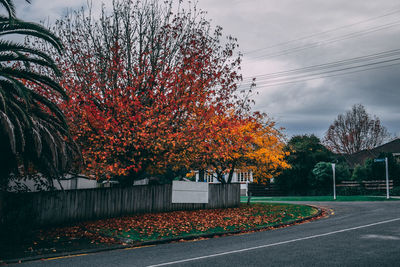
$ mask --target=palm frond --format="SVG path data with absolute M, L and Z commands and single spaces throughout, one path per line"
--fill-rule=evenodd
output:
M 23 124 L 25 128 L 29 128 L 33 126 L 32 121 L 29 115 L 29 110 L 23 109 L 22 108 L 19 102 L 15 101 L 9 101 L 7 104 L 7 114 L 12 113 L 14 113 L 17 118 L 18 116 L 19 121 Z
M 57 76 L 61 76 L 61 73 L 57 67 L 54 63 L 55 62 L 51 62 L 37 58 L 33 58 L 20 53 L 21 52 L 15 52 L 15 54 L 0 54 L 0 62 L 14 62 L 18 61 L 29 64 L 25 66 L 26 69 L 30 69 L 30 64 L 35 64 L 39 66 L 46 67 L 54 71 Z
M 51 57 L 39 50 L 30 48 L 18 43 L 13 42 L 8 40 L 0 40 L 0 53 L 11 52 L 28 53 L 32 55 L 33 56 L 39 57 L 45 60 L 50 63 L 54 64 L 54 60 Z
M 16 146 L 16 151 L 19 152 L 24 152 L 26 143 L 25 144 L 24 128 L 25 124 L 22 122 L 25 122 L 23 117 L 21 122 L 21 117 L 17 115 L 17 113 L 8 111 L 10 112 L 7 112 L 8 117 L 14 127 L 14 134 Z
M 52 134 L 46 126 L 48 126 L 49 125 L 44 125 L 45 122 L 41 121 L 36 121 L 36 124 L 39 130 L 41 137 L 43 145 L 43 149 L 41 157 L 45 157 L 49 160 L 51 165 L 56 169 L 58 169 L 58 151 L 57 147 L 56 140 Z
M 36 128 L 32 128 L 32 135 L 29 137 L 32 137 L 32 145 L 33 151 L 35 151 L 37 159 L 38 158 L 40 158 L 40 156 L 42 153 L 43 146 L 42 141 L 42 137 L 41 137 L 39 132 Z
M 59 38 L 50 32 L 50 31 L 39 24 L 29 22 L 25 22 L 21 20 L 14 18 L 9 24 L 8 18 L 2 17 L 0 15 L 0 36 L 4 35 L 13 34 L 19 34 L 37 37 L 37 38 L 42 39 L 48 42 L 60 53 L 62 52 L 63 48 L 62 44 Z
M 63 88 L 56 82 L 52 79 L 47 76 L 35 73 L 35 72 L 25 70 L 10 68 L 12 67 L 1 67 L 0 65 L 0 75 L 8 79 L 14 78 L 25 79 L 41 86 L 45 85 L 52 89 L 56 91 L 65 99 L 69 98 L 68 97 L 65 92 Z
M 2 94 L 7 97 L 8 100 L 12 100 L 12 97 L 17 96 L 15 97 L 21 98 L 20 104 L 22 104 L 27 108 L 30 103 L 29 94 L 29 90 L 19 81 L 11 77 L 10 76 L 8 80 L 0 80 L 0 89 L 3 93 Z
M 4 112 L 0 111 L 0 122 L 1 128 L 8 140 L 3 140 L 0 142 L 8 142 L 10 150 L 11 150 L 14 155 L 16 154 L 16 142 L 14 132 L 14 127 L 12 123 L 8 117 Z
M 0 172 L 3 176 L 13 172 L 18 172 L 18 167 L 22 164 L 32 166 L 43 174 L 53 178 L 70 168 L 77 155 L 81 156 L 78 148 L 69 133 L 67 124 L 63 114 L 56 104 L 35 89 L 29 87 L 31 83 L 41 87 L 48 91 L 53 92 L 67 100 L 67 95 L 62 87 L 51 77 L 55 75 L 60 76 L 61 74 L 54 61 L 46 52 L 9 40 L 0 40 L 0 146 L 1 150 L 0 159 Z M 4 7 L 7 11 L 9 17 L 0 15 L 0 37 L 4 37 L 10 34 L 20 34 L 38 38 L 48 43 L 61 54 L 63 48 L 59 39 L 48 30 L 41 25 L 20 20 L 15 17 L 15 8 L 12 0 L 0 0 L 0 7 Z M 27 85 L 22 81 L 29 81 Z
M 4 112 L 6 108 L 5 92 L 2 89 L 0 85 L 0 110 Z
M 50 112 L 54 113 L 57 117 L 59 122 L 63 127 L 63 128 L 67 128 L 68 127 L 66 123 L 64 114 L 61 112 L 57 105 L 50 101 L 46 98 L 41 95 L 34 92 L 32 92 L 31 97 L 32 95 L 32 99 L 47 107 L 50 111 Z
M 15 11 L 15 7 L 12 1 L 10 0 L 0 0 L 0 5 L 4 7 L 7 11 L 9 15 L 9 18 L 14 18 L 16 14 Z

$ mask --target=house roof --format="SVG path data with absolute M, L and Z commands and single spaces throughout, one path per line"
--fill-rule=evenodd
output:
M 343 155 L 346 160 L 350 166 L 352 168 L 353 168 L 357 165 L 362 165 L 367 159 L 371 158 L 375 158 L 379 156 L 379 154 L 383 152 L 396 154 L 399 155 L 400 153 L 400 138 L 397 138 L 397 139 L 374 148 L 369 150 L 364 150 L 351 154 Z

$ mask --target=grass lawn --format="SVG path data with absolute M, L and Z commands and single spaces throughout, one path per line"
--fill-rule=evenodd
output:
M 318 213 L 316 209 L 308 206 L 287 204 L 270 204 L 262 203 L 264 204 L 242 205 L 238 208 L 219 209 L 191 211 L 181 211 L 162 213 L 138 215 L 103 221 L 105 227 L 101 227 L 101 234 L 119 239 L 122 238 L 135 242 L 182 238 L 190 236 L 194 236 L 211 234 L 242 230 L 249 230 L 277 225 L 283 223 L 289 223 Z
M 45 254 L 77 250 L 99 246 L 107 246 L 111 244 L 122 244 L 126 243 L 135 244 L 147 241 L 178 239 L 217 233 L 221 234 L 233 231 L 250 230 L 269 227 L 288 223 L 317 214 L 318 210 L 310 206 L 291 204 L 266 203 L 248 205 L 242 204 L 239 208 L 216 209 L 189 211 L 180 211 L 143 214 L 80 223 L 74 226 L 43 229 L 34 231 L 25 237 L 24 243 L 17 246 L 8 246 L 1 249 L 0 254 L 0 264 L 2 259 Z
M 400 198 L 394 198 L 386 199 L 386 196 L 363 196 L 359 195 L 361 196 L 337 196 L 336 200 L 333 199 L 333 196 L 298 196 L 268 197 L 251 197 L 251 203 L 265 202 L 274 201 L 396 201 L 400 200 Z M 242 196 L 241 198 L 241 202 L 247 202 L 247 198 L 246 196 Z

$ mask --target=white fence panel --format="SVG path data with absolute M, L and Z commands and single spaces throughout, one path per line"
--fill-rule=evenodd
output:
M 208 203 L 208 194 L 209 196 L 208 187 L 209 189 L 208 183 L 201 183 L 181 181 L 173 181 L 172 188 L 172 203 Z

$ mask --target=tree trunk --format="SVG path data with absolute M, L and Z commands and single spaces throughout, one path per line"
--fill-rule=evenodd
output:
M 235 167 L 235 165 L 233 162 L 231 169 L 230 169 L 227 183 L 230 184 L 232 181 L 234 171 Z
M 221 171 L 216 171 L 217 176 L 217 180 L 223 184 L 226 184 L 226 181 L 223 176 L 223 172 Z

